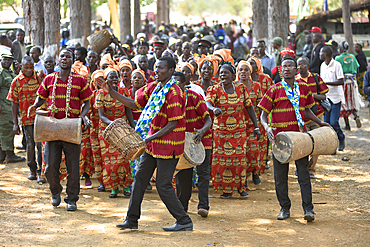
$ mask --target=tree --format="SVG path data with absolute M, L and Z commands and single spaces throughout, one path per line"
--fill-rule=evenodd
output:
M 120 18 L 120 38 L 121 42 L 124 42 L 126 38 L 126 36 L 131 34 L 131 15 L 130 0 L 119 0 Z
M 141 31 L 141 15 L 140 4 L 140 0 L 134 0 L 134 33 L 135 35 L 139 32 Z
M 253 5 L 253 35 L 254 39 L 258 40 L 259 39 L 263 39 L 267 42 L 268 34 L 268 11 L 265 10 L 268 9 L 268 0 L 253 0 L 252 7 Z
M 59 1 L 51 0 L 44 0 L 44 19 L 45 31 L 44 35 L 45 39 L 44 50 L 44 54 L 45 58 L 48 55 L 55 57 L 57 56 L 59 52 L 60 32 L 60 3 Z
M 87 47 L 88 43 L 87 39 L 86 39 L 91 33 L 91 1 L 89 0 L 83 0 L 82 9 L 82 14 L 84 22 L 84 35 L 83 46 Z
M 343 18 L 343 23 L 345 38 L 349 45 L 349 53 L 354 54 L 354 46 L 352 32 L 351 19 L 350 21 L 351 13 L 350 15 L 351 10 L 350 9 L 349 0 L 342 0 Z
M 44 47 L 44 15 L 43 0 L 23 0 L 22 3 L 23 11 L 26 36 L 29 36 L 31 43 L 42 48 Z
M 289 1 L 287 0 L 268 0 L 268 34 L 269 40 L 273 39 L 275 37 L 281 37 L 283 40 L 283 46 L 287 45 L 286 44 L 286 39 L 289 33 Z
M 73 40 L 77 43 L 78 42 L 83 45 L 84 29 L 84 25 L 83 16 L 81 12 L 82 10 L 82 1 L 71 0 L 69 1 L 70 11 L 70 23 L 71 29 L 70 27 L 71 35 L 71 40 Z
M 156 27 L 158 31 L 159 25 L 160 27 L 162 21 L 164 21 L 164 0 L 157 0 L 157 6 L 156 23 Z
M 15 7 L 15 6 L 17 3 L 17 1 L 11 0 L 0 0 L 0 11 L 4 10 L 3 9 L 3 5 L 5 4 L 6 6 L 10 6 L 17 15 L 19 16 L 19 13 Z

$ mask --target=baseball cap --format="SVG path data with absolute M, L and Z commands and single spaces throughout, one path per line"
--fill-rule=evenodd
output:
M 310 31 L 310 32 L 317 33 L 322 33 L 322 31 L 319 27 L 313 26 L 311 30 Z

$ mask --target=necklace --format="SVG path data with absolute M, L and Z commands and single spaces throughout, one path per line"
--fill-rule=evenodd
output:
M 224 92 L 228 94 L 225 89 L 224 86 L 223 82 L 222 84 L 221 82 L 222 89 L 223 87 Z M 235 87 L 234 83 L 232 83 L 233 89 L 234 92 L 231 94 L 235 93 Z
M 58 109 L 55 104 L 56 94 L 57 81 L 59 76 L 58 74 L 59 73 L 55 74 L 55 78 L 53 86 L 53 90 L 51 98 L 52 99 L 52 103 L 48 108 L 48 109 L 51 113 L 51 115 L 53 118 L 58 111 Z M 67 91 L 66 96 L 66 105 L 65 107 L 66 119 L 68 116 L 72 111 L 71 107 L 70 106 L 70 99 L 72 84 L 72 75 L 71 73 L 68 77 Z

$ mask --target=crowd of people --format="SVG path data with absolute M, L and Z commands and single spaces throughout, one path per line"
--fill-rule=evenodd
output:
M 237 30 L 235 36 L 232 29 L 225 32 L 222 25 L 215 25 L 215 30 L 205 28 L 197 33 L 179 28 L 170 32 L 171 28 L 164 26 L 154 35 L 139 32 L 135 40 L 130 36 L 122 45 L 116 38 L 112 38 L 112 44 L 99 54 L 91 48 L 69 43 L 64 35 L 58 59 L 48 56 L 42 60 L 42 50 L 36 46 L 25 46 L 23 30 L 1 36 L 0 101 L 0 163 L 22 162 L 26 160 L 14 154 L 14 135 L 24 133 L 27 161 L 30 171 L 28 179 L 43 183 L 48 182 L 52 197 L 52 206 L 60 206 L 62 188 L 59 180 L 67 178 L 66 201 L 68 211 L 76 211 L 81 178 L 87 187 L 92 185 L 91 177 L 95 175 L 99 184 L 97 190 L 101 192 L 110 191 L 109 198 L 117 198 L 121 186 L 125 197 L 130 197 L 126 221 L 116 226 L 123 229 L 137 229 L 145 190 L 151 190 L 154 182 L 159 195 L 176 222 L 173 226 L 162 228 L 167 231 L 193 230 L 193 224 L 187 213 L 192 189 L 198 187 L 198 215 L 207 217 L 210 209 L 208 194 L 210 182 L 223 200 L 238 195 L 243 198 L 248 197 L 248 178 L 256 185 L 261 184 L 261 175 L 269 168 L 269 159 L 273 162 L 276 193 L 282 210 L 277 218 L 283 221 L 290 216 L 291 201 L 288 196 L 287 172 L 290 166 L 281 163 L 268 153 L 275 134 L 286 131 L 308 131 L 330 124 L 336 131 L 339 141 L 338 151 L 345 149 L 345 137 L 339 123 L 340 116 L 344 117 L 346 124 L 345 129 L 350 130 L 348 117 L 353 115 L 358 128 L 362 126 L 358 113 L 361 102 L 361 94 L 370 95 L 370 78 L 361 44 L 356 44 L 357 57 L 348 53 L 349 44 L 345 41 L 339 42 L 339 53 L 334 40 L 324 41 L 319 26 L 308 31 L 297 25 L 297 35 L 295 41 L 290 40 L 289 47 L 283 48 L 284 37 L 276 37 L 270 41 L 275 54 L 268 54 L 265 40 L 258 40 L 253 47 L 251 30 L 246 37 L 242 29 Z M 38 143 L 34 141 L 34 125 L 36 110 L 46 110 L 49 116 L 59 119 L 70 118 L 82 118 L 83 129 L 81 145 L 59 140 Z M 145 140 L 147 147 L 143 155 L 135 161 L 128 161 L 104 139 L 103 132 L 115 119 L 124 119 Z M 301 187 L 302 203 L 305 220 L 312 221 L 316 218 L 313 209 L 310 178 L 315 178 L 317 156 L 308 156 L 296 161 L 298 181 Z M 204 144 L 205 158 L 203 163 L 193 168 L 183 169 L 172 178 L 179 159 L 184 151 L 185 132 L 194 133 L 194 142 Z M 155 168 L 158 174 L 152 178 Z

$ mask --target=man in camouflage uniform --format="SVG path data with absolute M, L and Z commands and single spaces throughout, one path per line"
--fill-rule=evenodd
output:
M 2 54 L 1 60 L 0 75 L 0 163 L 4 163 L 4 159 L 7 163 L 20 162 L 25 161 L 25 158 L 14 155 L 14 135 L 13 128 L 12 109 L 11 102 L 6 99 L 12 82 L 16 75 L 9 69 L 13 61 L 13 55 L 9 54 Z

